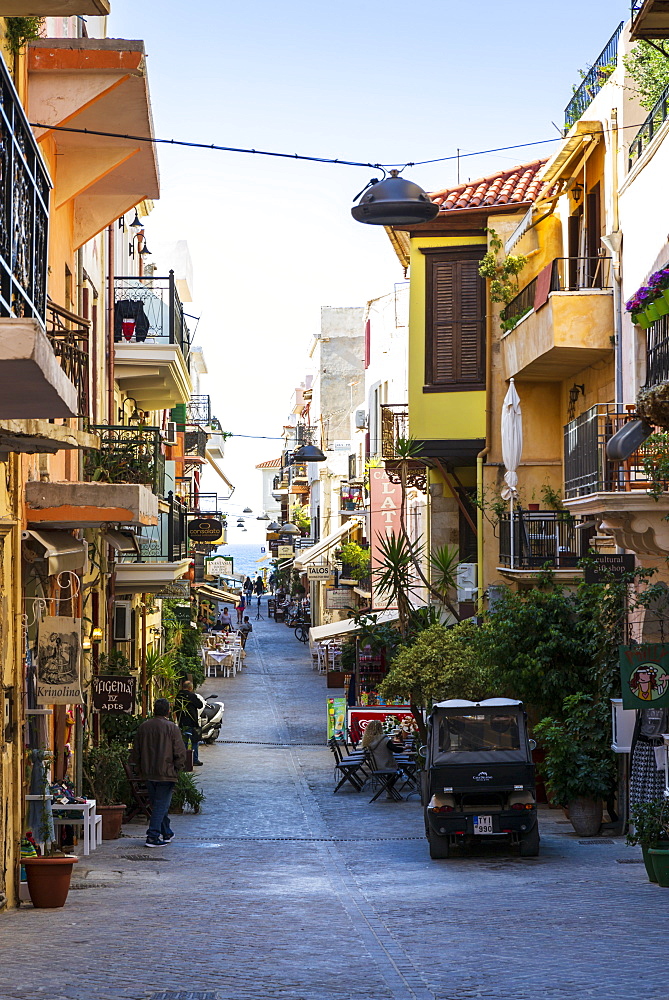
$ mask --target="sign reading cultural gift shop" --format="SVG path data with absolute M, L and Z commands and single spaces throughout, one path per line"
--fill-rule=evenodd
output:
M 64 704 L 83 704 L 80 676 L 81 654 L 81 619 L 58 616 L 42 618 L 39 625 L 37 667 L 37 703 L 41 705 Z
M 223 530 L 222 522 L 216 518 L 198 518 L 190 521 L 188 525 L 188 537 L 192 540 L 202 542 L 218 542 L 221 538 Z
M 584 570 L 584 582 L 589 584 L 594 583 L 607 583 L 614 579 L 622 577 L 627 573 L 633 572 L 635 568 L 635 556 L 630 554 L 615 554 L 599 553 L 588 557 L 588 561 Z
M 623 709 L 629 709 L 669 707 L 669 643 L 619 646 L 619 659 L 621 678 Z
M 92 678 L 92 703 L 95 710 L 112 713 L 117 712 L 132 713 L 134 709 L 136 678 L 129 676 L 98 675 Z

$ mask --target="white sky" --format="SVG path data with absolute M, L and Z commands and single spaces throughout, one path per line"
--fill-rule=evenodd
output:
M 629 0 L 558 0 L 552 3 L 518 0 L 513 5 L 483 0 L 473 7 L 450 0 L 341 0 L 326 4 L 294 0 L 245 4 L 204 0 L 139 5 L 133 0 L 112 0 L 109 36 L 145 39 L 156 136 L 369 162 L 401 163 L 552 138 L 583 67 L 595 60 L 619 22 L 629 16 Z M 202 316 L 196 341 L 203 346 L 210 373 L 204 386 L 225 429 L 252 435 L 279 435 L 293 386 L 303 380 L 310 337 L 319 327 L 321 305 L 356 306 L 390 290 L 403 274 L 382 229 L 357 225 L 349 215 L 353 197 L 375 174 L 374 170 L 160 146 L 162 196 L 146 225 L 147 241 L 161 267 L 160 244 L 186 238 L 194 262 L 194 301 L 186 310 Z M 247 505 L 259 514 L 260 478 L 254 464 L 277 454 L 279 442 L 238 439 L 228 442 L 226 469 L 237 488 L 229 509 L 234 514 Z M 462 181 L 552 153 L 553 143 L 500 153 L 462 159 Z M 406 174 L 430 191 L 457 183 L 454 161 L 407 169 Z M 255 519 L 247 533 L 229 532 L 230 542 L 253 542 L 265 536 Z M 221 481 L 211 475 L 205 487 L 213 491 Z

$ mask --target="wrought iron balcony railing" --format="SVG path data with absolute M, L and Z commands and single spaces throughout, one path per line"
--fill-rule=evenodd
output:
M 646 330 L 646 371 L 645 388 L 650 388 L 669 381 L 669 316 L 663 316 Z
M 49 300 L 46 313 L 46 333 L 63 370 L 78 390 L 78 412 L 81 417 L 90 418 L 89 379 L 89 339 L 90 321 L 55 304 Z
M 643 124 L 632 140 L 629 148 L 628 159 L 628 169 L 630 170 L 641 157 L 663 124 L 669 116 L 669 84 L 664 90 Z
M 408 404 L 381 404 L 381 431 L 382 457 L 388 459 L 398 458 L 397 445 L 398 439 L 409 439 L 409 419 Z
M 617 59 L 618 42 L 623 28 L 623 22 L 621 22 L 604 48 L 593 64 L 589 68 L 580 85 L 575 91 L 571 100 L 565 109 L 565 130 L 571 128 L 582 116 L 587 108 L 602 88 L 616 67 Z
M 48 219 L 50 181 L 38 147 L 4 61 L 0 58 L 0 317 L 35 317 L 44 327 L 46 306 Z
M 187 423 L 204 425 L 209 426 L 212 420 L 211 403 L 211 399 L 209 395 L 191 395 L 189 403 L 186 404 L 186 415 Z
M 190 345 L 190 333 L 186 323 L 182 304 L 176 289 L 174 272 L 170 271 L 168 277 L 156 277 L 118 276 L 114 278 L 114 340 L 119 343 L 175 344 L 180 347 L 184 358 L 188 360 Z
M 207 432 L 198 426 L 195 430 L 187 430 L 185 433 L 185 453 L 186 457 L 190 456 L 194 457 L 205 458 L 206 449 L 208 438 Z
M 501 515 L 499 525 L 499 558 L 501 566 L 522 570 L 539 570 L 546 566 L 557 569 L 572 569 L 577 567 L 578 562 L 588 551 L 588 532 L 576 527 L 580 523 L 566 511 L 527 511 L 516 507 L 512 518 L 510 512 Z M 512 531 L 513 535 L 513 555 L 512 550 Z
M 552 261 L 551 277 L 549 291 L 554 292 L 602 290 L 611 288 L 611 258 L 602 256 L 557 258 Z M 533 310 L 538 280 L 538 276 L 531 281 L 505 306 L 500 315 L 506 329 L 509 330 L 530 312 Z
M 166 497 L 167 509 L 160 512 L 158 525 L 144 528 L 139 539 L 139 553 L 135 556 L 123 556 L 119 561 L 147 563 L 177 562 L 188 557 L 189 547 L 187 532 L 187 508 L 170 491 Z
M 564 429 L 564 459 L 565 497 L 569 499 L 591 495 L 600 492 L 625 492 L 647 488 L 651 484 L 645 464 L 657 453 L 657 444 L 650 439 L 624 462 L 611 461 L 606 454 L 606 446 L 609 439 L 629 421 L 637 419 L 634 406 L 627 407 L 625 412 L 617 412 L 615 404 L 597 404 L 566 425 Z
M 100 436 L 101 446 L 99 450 L 87 449 L 85 460 L 85 473 L 88 480 L 116 483 L 131 483 L 147 485 L 160 497 L 164 492 L 165 482 L 165 460 L 162 452 L 160 430 L 153 426 L 91 425 L 90 430 Z

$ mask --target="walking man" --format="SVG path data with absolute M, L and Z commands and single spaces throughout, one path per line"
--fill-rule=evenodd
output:
M 130 759 L 146 783 L 152 811 L 145 846 L 149 848 L 159 847 L 171 842 L 174 838 L 169 819 L 168 812 L 179 771 L 184 769 L 186 761 L 186 750 L 178 726 L 167 718 L 170 708 L 168 700 L 161 697 L 154 702 L 154 717 L 141 724 L 136 733 Z
M 176 714 L 177 723 L 181 731 L 185 747 L 190 743 L 193 753 L 193 766 L 203 766 L 199 760 L 198 747 L 200 730 L 199 713 L 201 705 L 201 699 L 194 693 L 192 681 L 184 680 L 181 689 L 176 695 L 174 707 Z

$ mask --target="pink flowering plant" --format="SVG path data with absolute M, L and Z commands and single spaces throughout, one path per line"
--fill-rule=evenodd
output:
M 643 313 L 647 306 L 663 297 L 664 290 L 669 290 L 669 265 L 653 273 L 648 280 L 647 284 L 641 286 L 631 298 L 626 302 L 626 310 L 634 315 Z

